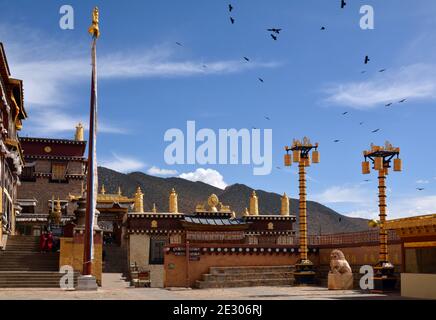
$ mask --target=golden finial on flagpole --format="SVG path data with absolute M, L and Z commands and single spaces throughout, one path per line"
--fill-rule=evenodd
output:
M 92 14 L 92 24 L 89 28 L 88 31 L 94 38 L 98 38 L 100 36 L 99 25 L 99 11 L 98 7 L 95 7 Z

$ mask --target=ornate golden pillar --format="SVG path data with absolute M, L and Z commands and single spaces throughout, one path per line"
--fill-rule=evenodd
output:
M 308 255 L 307 219 L 306 179 L 306 167 L 309 167 L 311 163 L 319 163 L 320 159 L 317 142 L 313 146 L 310 141 L 306 136 L 301 141 L 294 139 L 291 147 L 286 146 L 285 149 L 286 153 L 284 159 L 285 166 L 291 166 L 292 162 L 298 163 L 299 171 L 299 240 L 300 244 L 299 247 L 300 255 L 299 260 L 295 266 L 295 273 L 294 271 L 295 283 L 298 285 L 310 285 L 315 283 L 315 274 L 313 263 L 309 260 Z M 311 150 L 312 152 L 312 162 L 310 155 Z
M 388 241 L 387 234 L 385 227 L 386 218 L 387 214 L 386 209 L 387 205 L 386 204 L 386 175 L 385 170 L 379 170 L 379 174 L 378 178 L 379 184 L 378 189 L 379 187 L 379 219 L 380 217 L 379 234 L 380 247 L 379 254 L 379 262 L 385 262 L 389 261 L 388 257 L 387 242 Z
M 307 222 L 306 199 L 306 180 L 305 163 L 305 159 L 301 158 L 299 164 L 299 216 L 300 250 L 300 257 L 301 261 L 307 261 L 308 259 L 307 253 L 308 249 L 307 244 Z
M 374 267 L 374 292 L 381 292 L 394 291 L 396 284 L 396 276 L 394 272 L 394 265 L 389 261 L 388 248 L 388 237 L 386 227 L 387 208 L 386 199 L 386 177 L 391 167 L 392 159 L 394 166 L 394 171 L 402 171 L 401 159 L 399 157 L 400 149 L 392 146 L 387 140 L 384 146 L 379 146 L 371 144 L 371 149 L 362 152 L 365 160 L 362 164 L 362 174 L 369 174 L 371 169 L 370 160 L 373 165 L 373 169 L 378 172 L 379 206 L 379 221 L 373 220 L 368 223 L 372 227 L 379 227 L 379 257 L 378 262 Z

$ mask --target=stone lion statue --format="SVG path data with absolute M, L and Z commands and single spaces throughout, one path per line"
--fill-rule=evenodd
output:
M 343 252 L 337 249 L 336 249 L 331 252 L 330 257 L 330 266 L 331 270 L 330 272 L 334 274 L 341 274 L 352 273 L 351 267 L 345 258 Z

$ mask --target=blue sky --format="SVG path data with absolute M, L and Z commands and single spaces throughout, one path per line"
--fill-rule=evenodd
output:
M 24 124 L 22 136 L 73 137 L 76 122 L 87 122 L 90 78 L 90 38 L 86 31 L 90 23 L 90 13 L 94 5 L 100 6 L 101 37 L 98 46 L 99 72 L 99 122 L 98 156 L 100 164 L 125 172 L 137 170 L 167 176 L 182 176 L 191 179 L 201 179 L 219 186 L 242 183 L 261 189 L 298 196 L 296 168 L 282 169 L 283 147 L 306 135 L 320 143 L 321 163 L 309 168 L 309 199 L 316 200 L 344 214 L 372 218 L 377 215 L 377 186 L 375 173 L 370 177 L 360 174 L 362 151 L 372 143 L 381 144 L 388 140 L 400 148 L 405 172 L 391 174 L 388 179 L 389 213 L 391 218 L 436 212 L 436 170 L 432 164 L 436 151 L 433 147 L 436 91 L 436 42 L 435 25 L 436 3 L 431 0 L 348 1 L 347 7 L 341 11 L 338 0 L 274 1 L 247 0 L 231 1 L 127 1 L 48 1 L 0 0 L 0 39 L 5 45 L 12 74 L 24 80 L 25 100 L 29 118 Z M 167 165 L 164 160 L 164 132 L 172 127 L 186 130 L 187 120 L 195 120 L 197 128 L 226 129 L 256 128 L 273 130 L 273 145 L 274 169 L 269 176 L 253 176 L 253 165 Z M 367 3 L 375 9 L 375 30 L 361 30 L 359 8 Z M 61 30 L 59 9 L 65 3 L 74 7 L 75 30 Z M 273 41 L 266 29 L 272 27 L 284 28 L 277 41 Z M 230 24 L 227 6 L 231 2 L 235 24 Z M 367 66 L 362 63 L 366 54 L 372 59 Z M 403 98 L 408 98 L 404 104 L 396 103 Z M 243 61 L 243 56 L 250 57 L 250 62 Z M 384 107 L 388 102 L 395 102 L 391 107 Z M 379 127 L 381 132 L 370 133 Z

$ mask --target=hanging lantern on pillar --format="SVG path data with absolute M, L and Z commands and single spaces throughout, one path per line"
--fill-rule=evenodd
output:
M 316 164 L 320 162 L 320 158 L 319 151 L 316 150 L 312 152 L 312 163 L 315 163 Z
M 362 174 L 369 174 L 370 172 L 370 163 L 368 161 L 364 161 L 363 163 L 362 161 Z
M 300 150 L 294 150 L 293 153 L 293 162 L 297 163 L 300 162 L 301 157 Z
M 375 157 L 374 160 L 374 169 L 377 170 L 382 170 L 383 168 L 383 158 L 381 157 Z
M 291 160 L 291 155 L 289 154 L 285 154 L 284 159 L 284 166 L 291 166 L 292 158 Z
M 398 158 L 396 159 L 394 159 L 394 171 L 398 172 L 402 171 L 402 160 Z

